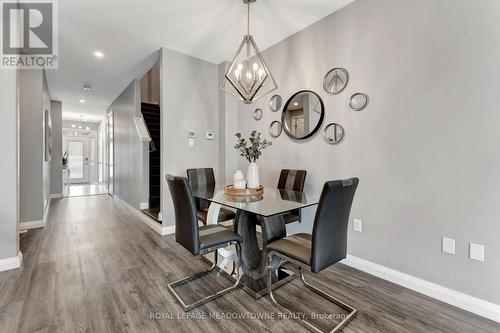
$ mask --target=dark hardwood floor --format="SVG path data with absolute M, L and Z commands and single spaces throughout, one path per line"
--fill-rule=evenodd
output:
M 166 283 L 208 268 L 201 258 L 195 258 L 174 242 L 174 236 L 160 237 L 121 205 L 107 195 L 53 200 L 47 228 L 30 231 L 21 235 L 21 247 L 24 257 L 23 268 L 0 273 L 0 332 L 258 332 L 304 332 L 304 328 L 292 320 L 279 317 L 267 297 L 255 301 L 241 289 L 191 312 L 191 319 L 182 312 L 167 290 Z M 330 292 L 358 309 L 359 315 L 344 329 L 345 333 L 358 332 L 500 332 L 500 325 L 346 266 L 339 264 L 309 280 L 330 290 Z M 301 286 L 300 281 L 293 281 L 277 291 L 279 300 L 308 315 L 313 311 L 342 314 L 334 306 L 312 294 Z M 194 295 L 205 294 L 207 290 L 227 285 L 228 281 L 213 274 L 186 290 Z M 319 320 L 325 328 L 334 327 L 334 322 Z M 237 315 L 241 318 L 231 319 L 226 317 Z

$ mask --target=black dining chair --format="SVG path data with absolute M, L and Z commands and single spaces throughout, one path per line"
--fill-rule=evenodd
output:
M 280 173 L 277 189 L 282 190 L 286 190 L 299 192 L 303 192 L 304 189 L 305 179 L 308 171 L 304 170 L 282 169 Z M 297 222 L 301 223 L 301 210 L 297 209 L 283 214 L 284 219 L 286 224 Z
M 304 285 L 317 294 L 332 302 L 349 313 L 341 322 L 337 324 L 331 332 L 336 332 L 342 329 L 357 313 L 356 309 L 306 281 L 303 272 L 303 268 L 308 268 L 313 273 L 318 273 L 345 258 L 347 250 L 347 237 L 349 217 L 354 196 L 359 182 L 358 177 L 344 180 L 330 181 L 324 184 L 314 221 L 312 235 L 304 233 L 295 234 L 278 240 L 267 245 L 269 270 L 268 279 L 268 289 L 271 300 L 283 313 L 293 313 L 277 302 L 272 292 L 271 273 L 271 261 L 274 256 L 281 258 L 283 263 L 287 261 L 297 265 L 300 277 Z M 324 332 L 311 322 L 304 319 L 299 319 L 302 324 L 314 332 Z
M 239 268 L 236 266 L 237 279 L 234 285 L 202 299 L 190 304 L 186 304 L 178 294 L 174 290 L 174 288 L 199 278 L 209 273 L 215 269 L 217 265 L 218 255 L 218 249 L 232 245 L 236 245 L 237 253 L 241 253 L 240 244 L 242 240 L 239 235 L 229 228 L 217 224 L 207 225 L 202 227 L 198 227 L 198 222 L 195 203 L 190 187 L 186 178 L 167 175 L 166 179 L 172 198 L 175 215 L 175 234 L 176 242 L 180 244 L 195 256 L 214 252 L 214 261 L 212 266 L 206 271 L 182 279 L 168 284 L 168 288 L 170 292 L 185 311 L 189 311 L 199 306 L 226 294 L 238 288 L 240 280 Z
M 190 186 L 200 186 L 215 187 L 216 184 L 215 179 L 214 172 L 212 168 L 195 168 L 191 169 L 187 169 L 187 175 Z M 207 224 L 208 209 L 210 205 L 208 201 L 197 198 L 195 198 L 197 213 L 198 220 L 205 225 Z M 232 220 L 235 218 L 235 213 L 230 210 L 225 208 L 221 208 L 219 212 L 218 218 L 218 222 L 222 222 Z

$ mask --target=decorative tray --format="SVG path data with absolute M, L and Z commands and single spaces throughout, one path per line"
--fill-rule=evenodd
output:
M 238 189 L 234 188 L 233 184 L 229 184 L 224 187 L 224 190 L 227 195 L 234 196 L 262 196 L 264 192 L 264 190 L 263 186 L 259 186 L 258 188 L 254 188 L 250 189 L 251 188 L 242 189 Z

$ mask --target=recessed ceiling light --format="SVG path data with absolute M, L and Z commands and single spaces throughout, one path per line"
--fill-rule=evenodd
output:
M 295 103 L 292 105 L 297 106 L 300 104 L 298 102 L 293 102 Z
M 90 126 L 89 128 L 87 125 L 86 130 L 90 130 Z
M 73 129 L 74 128 L 77 126 L 74 124 L 71 125 Z
M 95 51 L 94 54 L 95 57 L 99 58 L 103 58 L 104 56 L 104 54 L 103 53 L 99 51 Z
M 80 125 L 77 127 L 80 129 L 82 129 L 82 126 Z
M 85 103 L 85 100 L 81 99 L 80 98 L 80 103 Z

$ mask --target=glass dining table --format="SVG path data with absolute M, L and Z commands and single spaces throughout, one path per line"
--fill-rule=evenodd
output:
M 226 194 L 223 187 L 211 186 L 191 186 L 192 194 L 196 198 L 210 202 L 207 220 L 207 224 L 217 224 L 219 211 L 222 206 L 228 207 L 237 210 L 234 222 L 234 229 L 242 238 L 241 251 L 238 255 L 243 276 L 241 282 L 245 291 L 257 299 L 267 293 L 267 258 L 266 245 L 286 236 L 286 229 L 283 214 L 295 210 L 317 205 L 319 201 L 319 193 L 299 192 L 278 189 L 265 186 L 263 196 L 234 196 Z M 281 286 L 293 278 L 293 273 L 285 268 L 275 269 L 279 263 L 277 256 L 271 264 L 273 278 L 273 289 Z M 261 228 L 261 246 L 259 246 L 257 228 L 259 224 Z

